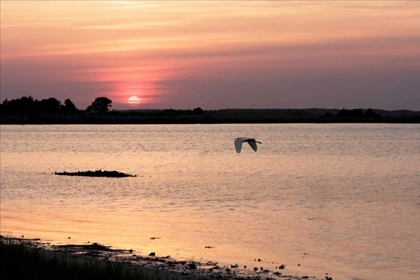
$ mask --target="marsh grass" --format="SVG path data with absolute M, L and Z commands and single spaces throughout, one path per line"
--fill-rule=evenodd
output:
M 134 269 L 127 264 L 110 261 L 84 259 L 82 260 L 73 259 L 64 254 L 60 255 L 54 254 L 49 255 L 34 246 L 30 246 L 9 238 L 1 238 L 0 243 L 0 275 L 1 279 L 41 279 L 45 280 L 52 279 L 99 279 L 103 280 L 110 279 L 124 279 L 131 280 L 140 279 L 144 280 L 163 279 L 171 279 L 172 277 L 161 275 L 154 270 L 144 271 Z

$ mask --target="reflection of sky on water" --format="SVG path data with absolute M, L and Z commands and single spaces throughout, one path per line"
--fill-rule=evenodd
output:
M 385 278 L 416 270 L 418 254 L 412 250 L 418 242 L 419 231 L 418 193 L 416 189 L 420 174 L 416 165 L 420 152 L 417 144 L 420 136 L 416 125 L 265 125 L 93 126 L 2 126 L 2 181 L 2 231 L 39 237 L 56 242 L 66 243 L 69 235 L 73 242 L 99 242 L 116 247 L 136 249 L 139 254 L 147 254 L 152 251 L 173 257 L 218 260 L 252 266 L 255 258 L 262 258 L 266 267 L 275 266 L 279 262 L 289 264 L 290 273 L 296 273 L 292 264 L 303 263 L 299 269 L 319 272 L 334 271 L 338 274 L 359 277 L 383 274 Z M 134 178 L 93 178 L 58 176 L 51 174 L 56 171 L 80 171 L 97 169 L 118 171 L 139 175 Z M 246 146 L 240 155 L 235 152 L 233 139 L 238 136 L 252 136 L 264 142 L 256 153 Z M 154 235 L 162 239 L 150 240 Z M 302 260 L 302 253 L 310 254 Z M 204 246 L 215 246 L 211 250 Z

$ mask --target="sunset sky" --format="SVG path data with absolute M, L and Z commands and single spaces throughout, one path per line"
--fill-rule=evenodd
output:
M 54 97 L 61 101 L 70 98 L 79 109 L 85 109 L 97 97 L 105 96 L 113 100 L 113 109 L 159 109 L 172 108 L 176 109 L 269 108 L 363 108 L 420 110 L 420 1 L 151 1 L 13 1 L 1 0 L 1 100 L 31 96 L 36 99 Z M 135 106 L 128 104 L 128 98 L 133 95 L 141 98 L 141 103 Z

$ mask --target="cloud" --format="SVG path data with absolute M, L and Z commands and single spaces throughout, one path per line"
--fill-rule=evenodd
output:
M 19 2 L 2 4 L 2 78 L 2 98 L 24 92 L 32 92 L 35 97 L 69 88 L 90 96 L 99 91 L 122 99 L 133 90 L 142 91 L 155 106 L 183 107 L 206 101 L 211 107 L 288 106 L 313 103 L 338 104 L 340 99 L 349 101 L 353 95 L 355 105 L 359 100 L 388 100 L 389 104 L 396 104 L 391 90 L 399 86 L 403 99 L 413 99 L 411 92 L 417 84 L 411 77 L 416 76 L 420 68 L 420 4 L 349 2 L 279 1 L 177 2 L 136 1 L 122 2 L 69 1 L 63 4 L 50 2 L 33 3 Z M 211 96 L 224 96 L 212 101 Z M 353 92 L 365 92 L 364 97 Z M 255 92 L 264 97 L 256 99 Z M 388 92 L 383 99 L 379 93 Z M 85 86 L 76 87 L 77 82 Z

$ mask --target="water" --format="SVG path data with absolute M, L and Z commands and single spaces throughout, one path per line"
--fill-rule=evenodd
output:
M 337 279 L 420 279 L 420 269 L 420 129 L 420 125 L 366 124 L 242 124 L 238 125 L 116 125 L 1 126 L 1 233 L 29 237 L 36 237 L 59 244 L 74 243 L 97 242 L 118 248 L 135 249 L 138 254 L 145 255 L 153 251 L 160 256 L 168 255 L 181 259 L 207 260 L 273 269 L 280 264 L 287 264 L 283 274 L 314 275 L 321 279 L 327 273 Z M 84 171 L 97 169 L 118 171 L 138 175 L 133 178 L 103 178 L 72 177 L 52 175 L 57 171 Z M 235 152 L 233 139 L 241 136 L 254 137 L 263 143 L 256 154 L 247 144 L 239 155 Z

